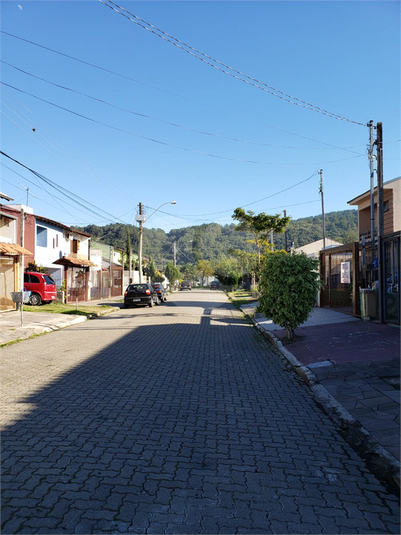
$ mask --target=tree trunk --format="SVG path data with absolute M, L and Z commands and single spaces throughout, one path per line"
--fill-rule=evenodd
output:
M 289 340 L 293 340 L 294 334 L 294 333 L 293 329 L 288 326 L 285 326 L 286 335 L 286 339 Z

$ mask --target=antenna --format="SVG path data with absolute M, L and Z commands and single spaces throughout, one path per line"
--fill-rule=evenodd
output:
M 29 203 L 29 194 L 34 197 L 36 196 L 30 192 L 29 188 L 26 188 L 23 184 L 19 183 L 27 192 L 27 201 L 26 205 L 29 206 L 28 201 Z

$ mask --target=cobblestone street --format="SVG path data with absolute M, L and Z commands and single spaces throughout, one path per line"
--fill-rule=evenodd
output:
M 314 402 L 308 388 L 226 298 L 222 292 L 194 290 L 174 294 L 160 307 L 125 310 L 2 348 L 2 534 L 31 533 L 185 533 L 366 534 L 399 533 L 399 500 L 379 483 Z

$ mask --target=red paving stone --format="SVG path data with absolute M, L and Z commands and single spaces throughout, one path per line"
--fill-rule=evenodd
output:
M 295 332 L 295 339 L 291 342 L 285 340 L 285 331 L 281 330 L 273 331 L 274 335 L 282 341 L 284 346 L 303 364 L 307 365 L 316 362 L 329 360 L 337 364 L 366 361 L 388 360 L 394 358 L 400 358 L 400 327 L 387 324 L 380 324 L 373 322 L 361 321 L 359 322 L 350 322 L 304 327 L 298 328 Z

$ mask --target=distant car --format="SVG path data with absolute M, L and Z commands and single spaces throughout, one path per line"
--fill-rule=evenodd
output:
M 182 281 L 180 288 L 180 290 L 192 290 L 192 286 L 190 281 Z
M 215 289 L 219 289 L 220 287 L 220 283 L 217 281 L 212 281 L 210 284 L 210 288 L 211 290 Z
M 153 288 L 151 284 L 145 283 L 141 283 L 139 284 L 132 284 L 128 286 L 124 294 L 124 308 L 147 305 L 147 306 L 151 307 L 159 302 L 156 291 Z
M 24 272 L 24 290 L 32 292 L 29 300 L 29 304 L 37 306 L 38 305 L 49 303 L 57 299 L 57 294 L 56 283 L 49 274 L 34 272 Z
M 167 301 L 167 292 L 161 283 L 152 283 L 152 286 L 153 288 L 156 292 L 158 296 L 160 302 L 164 302 Z

